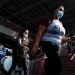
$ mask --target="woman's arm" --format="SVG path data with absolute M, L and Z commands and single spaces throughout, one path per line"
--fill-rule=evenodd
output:
M 13 49 L 8 49 L 8 52 L 11 53 L 13 52 Z
M 23 46 L 22 42 L 22 38 L 18 38 L 18 44 L 22 46 Z
M 32 50 L 33 51 L 36 53 L 38 48 L 39 43 L 43 33 L 45 31 L 46 27 L 47 26 L 41 25 L 40 25 L 37 33 L 35 38 L 35 42 Z
M 70 37 L 68 37 L 64 35 L 63 37 L 62 35 L 62 39 L 61 39 L 63 43 L 66 42 L 70 41 Z
M 32 50 L 35 54 L 37 52 L 39 43 L 44 31 L 45 31 L 46 28 L 49 24 L 49 18 L 47 17 L 43 19 L 42 19 L 39 24 L 40 24 L 39 27 L 38 31 L 35 38 L 35 42 Z

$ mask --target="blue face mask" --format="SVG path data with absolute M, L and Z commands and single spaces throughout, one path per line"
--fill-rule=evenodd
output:
M 58 18 L 61 18 L 64 14 L 64 12 L 59 10 L 58 9 L 56 14 Z

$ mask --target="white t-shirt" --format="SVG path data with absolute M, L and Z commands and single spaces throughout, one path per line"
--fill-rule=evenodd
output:
M 51 43 L 58 45 L 56 46 L 61 47 L 61 40 L 63 35 L 65 35 L 65 29 L 62 24 L 59 20 L 55 20 L 55 18 L 48 26 L 46 31 L 43 35 L 41 39 L 41 41 L 48 41 L 53 42 Z

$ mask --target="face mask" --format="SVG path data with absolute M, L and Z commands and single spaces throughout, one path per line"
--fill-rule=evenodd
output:
M 64 12 L 59 10 L 58 9 L 56 14 L 58 18 L 61 18 L 64 14 Z

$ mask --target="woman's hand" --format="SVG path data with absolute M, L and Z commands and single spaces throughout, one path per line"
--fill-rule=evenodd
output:
M 37 56 L 36 55 L 38 51 L 38 46 L 33 46 L 31 53 L 33 56 Z
M 30 52 L 29 55 L 30 55 L 30 59 L 36 59 L 38 48 L 39 47 L 34 46 L 33 47 Z
M 71 38 L 66 36 L 62 36 L 62 42 L 68 42 L 72 39 Z

